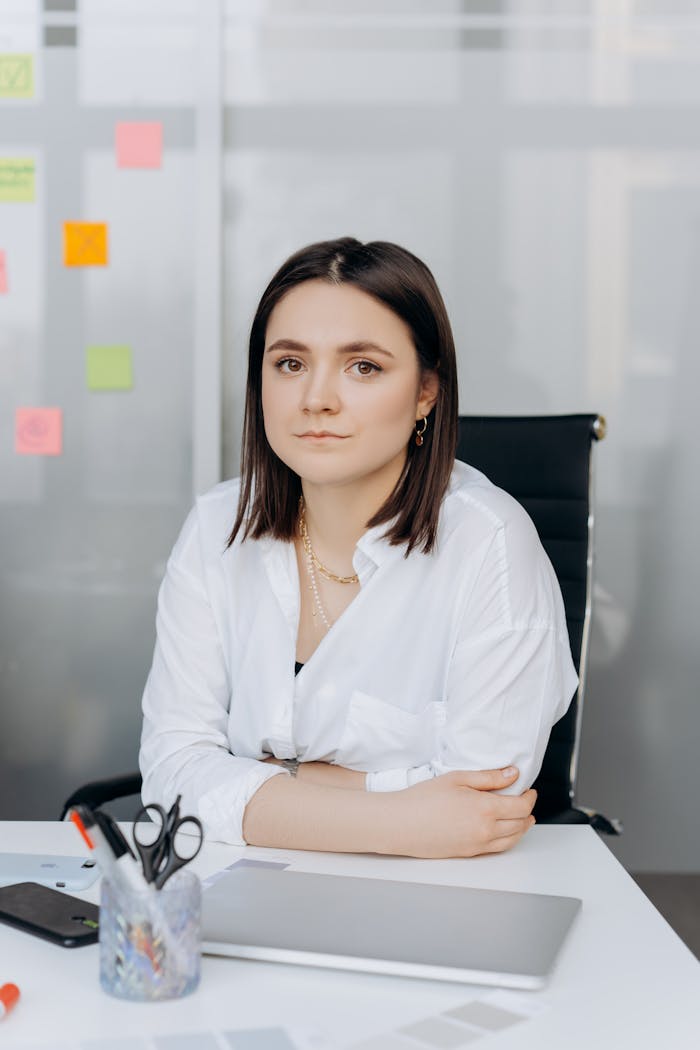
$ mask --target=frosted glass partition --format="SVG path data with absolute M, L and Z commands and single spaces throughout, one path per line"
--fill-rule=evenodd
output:
M 56 818 L 63 798 L 83 781 L 136 767 L 142 690 L 152 654 L 156 592 L 170 548 L 197 489 L 219 478 L 218 385 L 218 329 L 208 352 L 200 332 L 213 329 L 201 305 L 217 286 L 218 219 L 212 236 L 210 214 L 199 200 L 207 185 L 206 155 L 213 143 L 201 133 L 210 109 L 219 120 L 218 99 L 204 92 L 201 51 L 218 40 L 218 6 L 160 2 L 132 4 L 84 0 L 74 12 L 44 12 L 41 5 L 0 0 L 0 56 L 32 55 L 35 88 L 22 98 L 8 97 L 7 80 L 0 79 L 0 158 L 32 157 L 35 168 L 35 198 L 18 204 L 0 198 L 0 248 L 5 254 L 7 281 L 0 298 L 0 673 L 0 818 Z M 16 454 L 15 411 L 22 406 L 61 408 L 63 424 L 61 455 Z M 107 223 L 107 265 L 64 266 L 64 222 Z M 120 152 L 116 123 L 154 123 L 162 127 L 162 154 L 149 166 Z M 101 381 L 88 370 L 88 347 L 127 346 L 132 374 Z M 212 355 L 215 365 L 215 444 L 201 419 L 201 390 L 209 384 Z M 214 260 L 206 261 L 200 247 L 203 234 L 214 247 Z
M 610 847 L 636 870 L 698 870 L 700 851 L 692 767 L 700 731 L 698 630 L 691 602 L 700 581 L 691 528 L 700 502 L 697 477 L 700 447 L 691 400 L 700 383 L 700 364 L 693 348 L 697 325 L 700 146 L 696 131 L 700 98 L 700 12 L 695 4 L 651 2 L 372 3 L 229 3 L 225 23 L 224 469 L 237 474 L 248 328 L 257 297 L 286 254 L 312 240 L 347 234 L 402 243 L 423 257 L 433 269 L 449 306 L 459 348 L 461 412 L 526 413 L 601 412 L 609 418 L 609 436 L 597 450 L 597 549 L 595 612 L 578 799 L 624 821 L 626 833 Z

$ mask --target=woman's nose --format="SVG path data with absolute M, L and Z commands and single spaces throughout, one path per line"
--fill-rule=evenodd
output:
M 339 401 L 336 379 L 328 369 L 317 369 L 309 373 L 307 381 L 303 386 L 302 403 L 303 408 L 313 412 L 337 408 Z

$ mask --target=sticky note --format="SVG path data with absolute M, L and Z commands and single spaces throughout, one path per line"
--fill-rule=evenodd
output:
M 20 454 L 57 456 L 62 453 L 62 409 L 53 407 L 22 407 L 16 409 L 15 434 L 15 452 Z
M 68 267 L 93 266 L 106 266 L 108 258 L 107 233 L 107 223 L 65 222 L 63 226 L 64 232 L 64 264 Z
M 160 168 L 162 159 L 162 147 L 163 135 L 161 122 L 118 122 L 116 126 L 115 141 L 117 164 L 119 168 Z
M 6 294 L 8 290 L 6 255 L 4 251 L 0 249 L 0 294 Z
M 0 98 L 11 99 L 33 98 L 34 94 L 34 58 L 33 54 L 0 53 Z
M 14 158 L 0 157 L 0 202 L 33 202 L 35 198 L 35 161 L 31 158 Z
M 124 345 L 94 345 L 87 348 L 87 385 L 90 390 L 127 390 L 133 387 L 131 347 Z

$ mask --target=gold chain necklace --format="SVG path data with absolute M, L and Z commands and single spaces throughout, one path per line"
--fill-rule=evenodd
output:
M 306 524 L 305 515 L 305 506 L 302 494 L 299 501 L 299 529 L 303 542 L 304 548 L 308 558 L 310 558 L 314 565 L 325 578 L 343 584 L 359 583 L 359 578 L 357 574 L 344 577 L 334 574 L 324 566 L 317 557 L 312 547 Z

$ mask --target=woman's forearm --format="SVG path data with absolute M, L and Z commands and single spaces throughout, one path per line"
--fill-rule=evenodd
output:
M 366 773 L 325 762 L 314 761 L 300 763 L 297 772 L 297 779 L 322 786 L 335 787 L 362 791 L 366 790 Z M 282 761 L 275 758 L 267 758 L 264 762 L 281 765 Z
M 518 796 L 497 794 L 518 779 L 518 769 L 512 768 L 476 771 L 456 770 L 398 791 L 378 792 L 355 791 L 309 783 L 291 776 L 273 776 L 261 785 L 246 805 L 243 821 L 243 838 L 248 844 L 281 848 L 353 853 L 366 852 L 433 858 L 474 856 L 483 853 L 502 852 L 512 847 L 534 823 L 531 813 L 537 795 L 533 789 Z
M 243 837 L 249 845 L 335 852 L 363 852 L 386 853 L 401 852 L 396 838 L 397 826 L 394 795 L 390 793 L 376 794 L 333 787 L 286 776 L 275 776 L 264 783 L 246 805 L 243 823 Z

